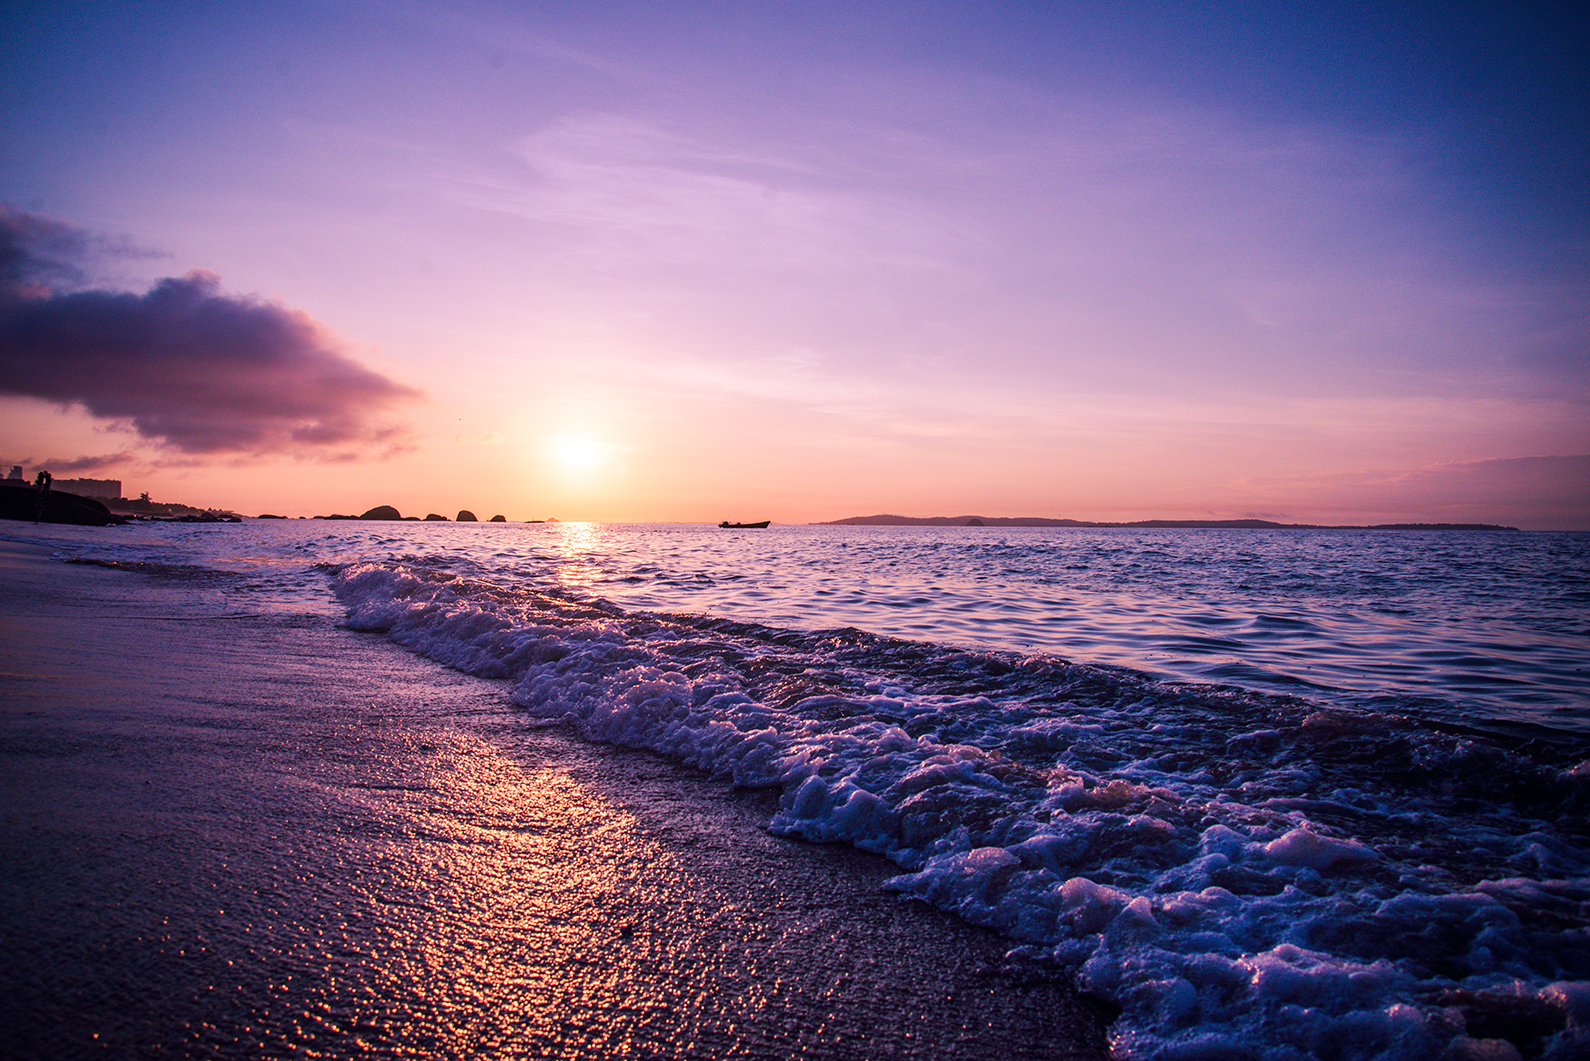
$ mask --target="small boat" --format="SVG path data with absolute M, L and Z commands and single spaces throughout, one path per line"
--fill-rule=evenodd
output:
M 726 529 L 766 529 L 772 521 L 768 520 L 758 522 L 744 523 L 731 522 L 727 521 L 720 522 L 719 527 Z

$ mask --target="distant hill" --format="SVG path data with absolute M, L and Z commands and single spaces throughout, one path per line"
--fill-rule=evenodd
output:
M 888 514 L 880 514 L 869 516 L 856 516 L 833 521 L 827 521 L 819 525 L 927 526 L 1010 526 L 1033 527 L 1088 527 L 1101 525 L 1066 519 L 1055 519 L 1039 517 L 982 517 L 978 516 L 932 517 L 911 517 Z
M 1469 530 L 1518 531 L 1513 527 L 1476 523 L 1409 523 L 1362 525 L 1287 524 L 1258 519 L 1206 520 L 1171 520 L 1163 519 L 1123 522 L 1101 522 L 1039 517 L 988 517 L 969 515 L 949 517 L 911 517 L 889 514 L 857 516 L 822 523 L 818 525 L 884 526 L 1050 527 L 1169 529 L 1319 529 L 1388 530 Z

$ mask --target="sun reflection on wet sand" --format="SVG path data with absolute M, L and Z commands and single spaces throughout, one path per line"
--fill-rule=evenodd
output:
M 1016 1016 L 984 1006 L 1017 993 L 988 966 L 1001 949 L 968 947 L 964 927 L 875 891 L 858 903 L 857 883 L 840 852 L 816 851 L 751 830 L 748 815 L 729 822 L 701 810 L 697 779 L 678 792 L 655 790 L 658 779 L 675 784 L 674 768 L 645 756 L 630 755 L 615 778 L 598 753 L 585 762 L 603 783 L 586 784 L 562 767 L 529 765 L 524 759 L 570 745 L 554 735 L 527 739 L 513 757 L 480 736 L 449 730 L 430 733 L 409 783 L 334 787 L 333 795 L 351 817 L 395 834 L 372 841 L 393 875 L 371 901 L 384 905 L 382 959 L 358 971 L 372 978 L 363 1023 L 398 1053 L 439 1051 L 459 1057 L 510 1050 L 548 1057 L 851 1057 L 862 1047 L 875 1056 L 955 1056 L 1005 1036 L 1009 1056 L 1091 1056 L 1066 1034 L 1076 1012 L 1052 985 L 1024 985 Z M 646 807 L 643 823 L 603 791 L 617 782 Z
M 666 882 L 677 875 L 667 853 L 634 833 L 632 819 L 554 768 L 522 768 L 479 739 L 451 731 L 429 734 L 419 753 L 420 776 L 346 785 L 333 778 L 323 784 L 339 809 L 370 832 L 367 854 L 390 873 L 363 896 L 371 908 L 382 907 L 375 962 L 362 962 L 360 972 L 371 979 L 360 1024 L 384 1026 L 391 1042 L 463 1057 L 509 1043 L 565 1044 L 577 1028 L 581 1039 L 635 1008 L 636 985 L 648 974 L 646 949 L 634 946 L 633 927 L 646 909 L 667 905 Z M 401 999 L 401 1012 L 384 1004 Z

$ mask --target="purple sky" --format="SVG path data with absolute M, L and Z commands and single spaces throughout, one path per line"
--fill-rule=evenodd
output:
M 0 73 L 0 202 L 7 204 L 0 359 L 0 461 L 109 477 L 170 500 L 294 514 L 369 508 L 608 520 L 826 519 L 876 512 L 1135 518 L 1255 516 L 1309 522 L 1476 521 L 1590 530 L 1590 113 L 1590 41 L 1564 5 L 1267 5 L 852 3 L 820 4 L 19 4 L 0 16 L 9 59 Z

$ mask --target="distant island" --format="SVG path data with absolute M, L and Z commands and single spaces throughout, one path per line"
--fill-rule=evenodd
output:
M 911 517 L 889 514 L 857 516 L 831 521 L 825 521 L 815 525 L 884 526 L 1036 527 L 1171 529 L 1271 529 L 1422 530 L 1466 530 L 1519 531 L 1516 527 L 1478 523 L 1402 523 L 1363 525 L 1288 524 L 1259 519 L 1203 520 L 1176 520 L 1162 519 L 1122 522 L 1104 522 L 1036 517 L 989 517 L 975 516 L 933 517 Z

